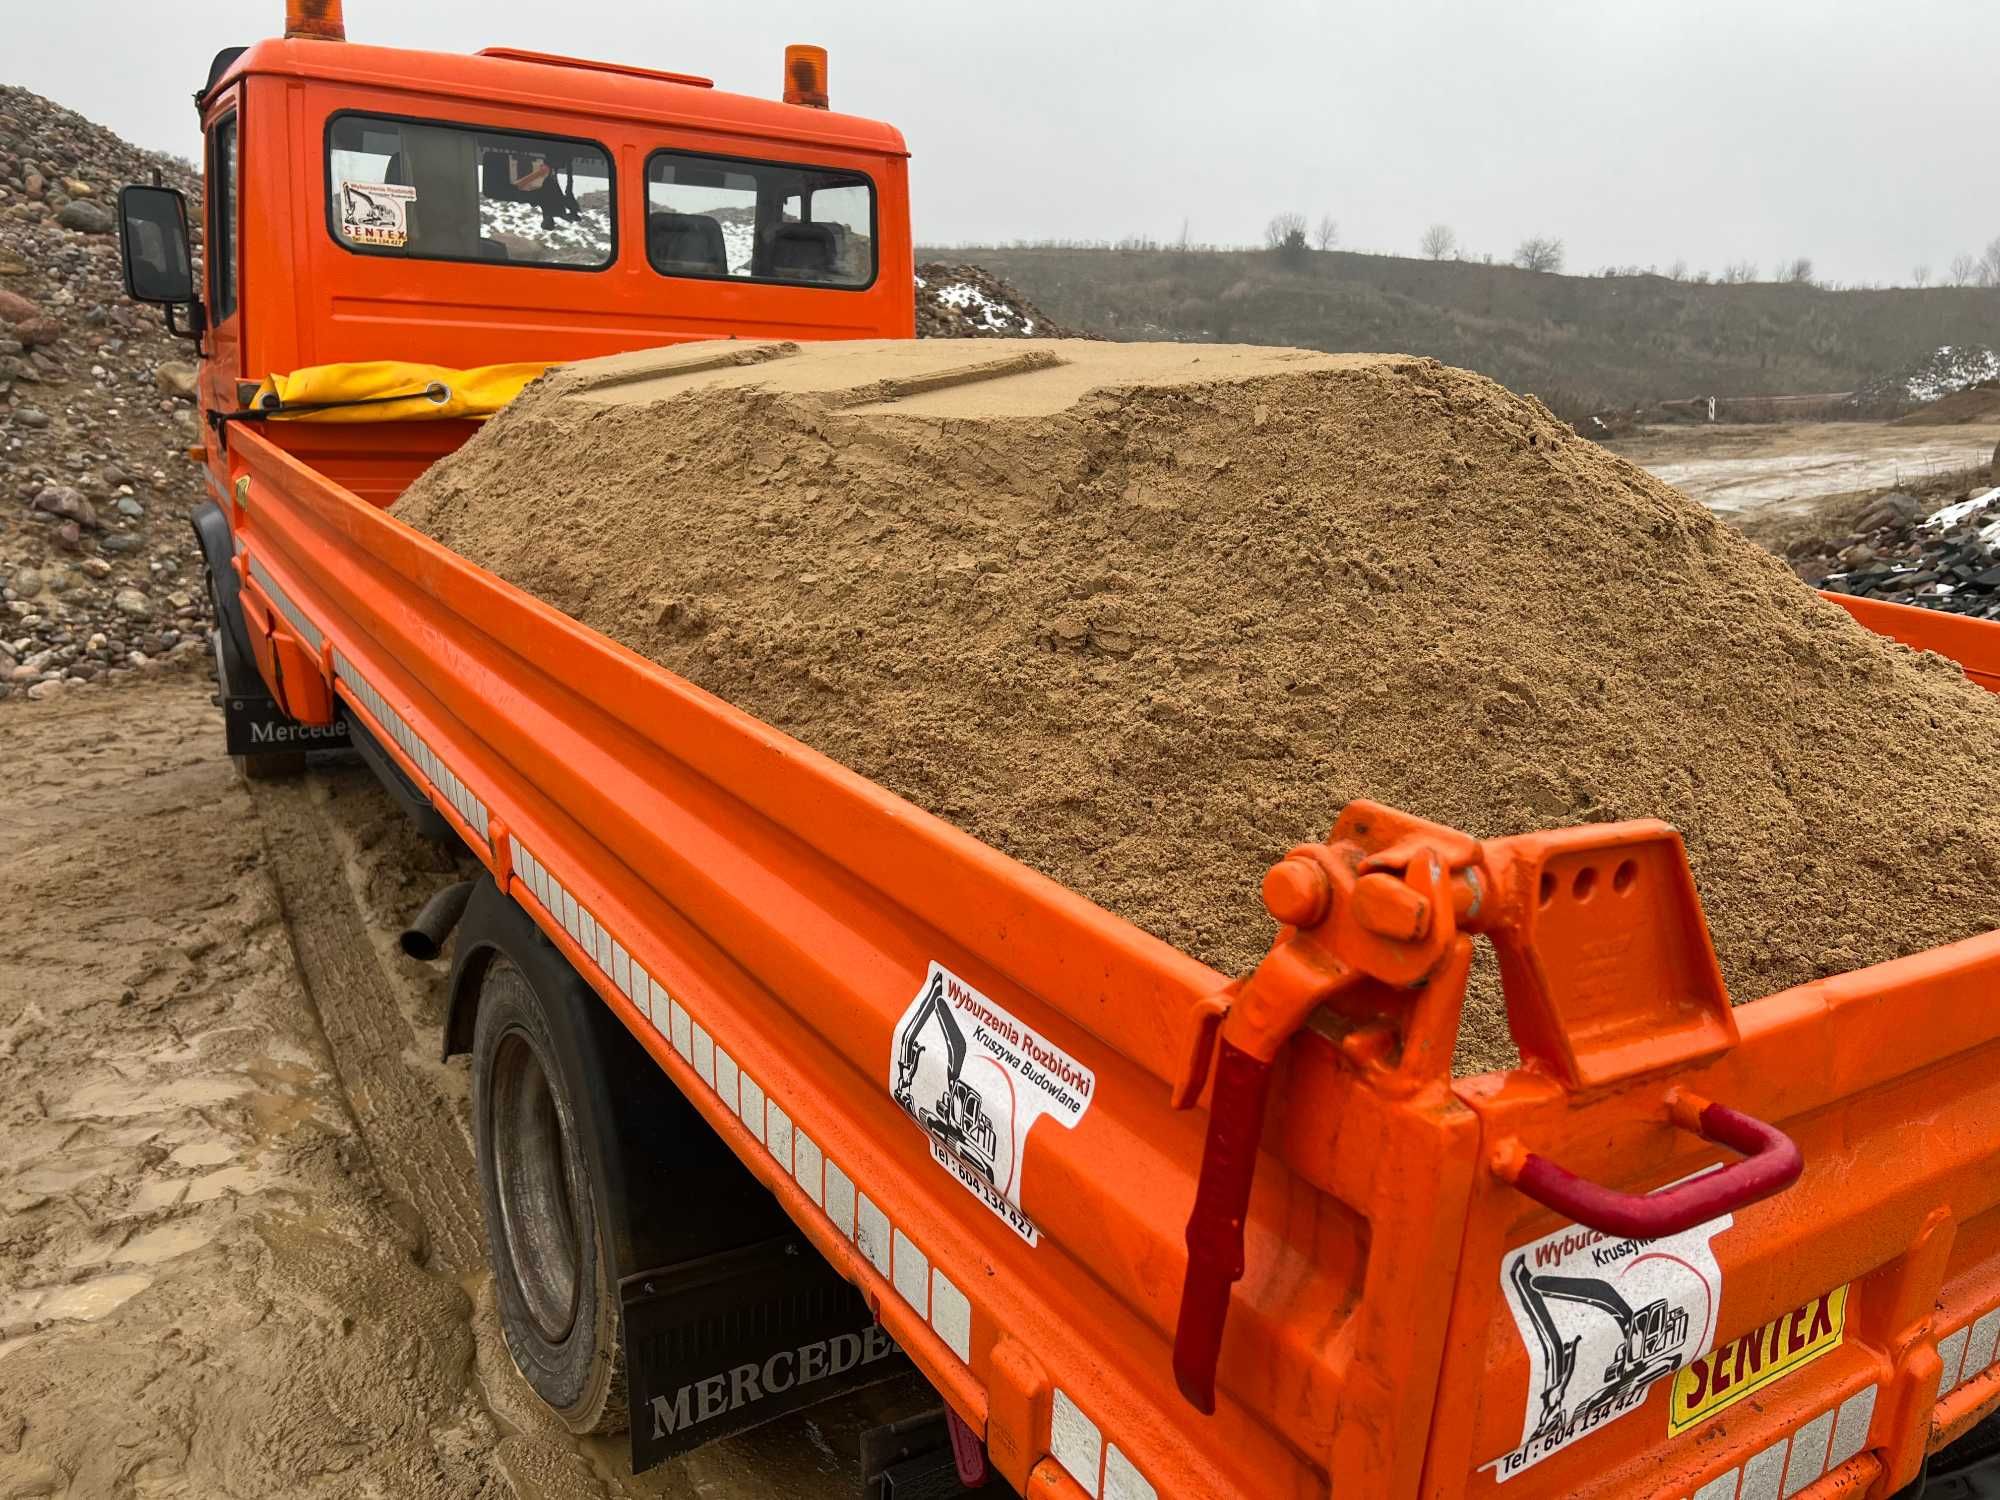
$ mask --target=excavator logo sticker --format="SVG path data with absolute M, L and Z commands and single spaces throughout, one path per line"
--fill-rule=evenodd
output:
M 405 246 L 408 239 L 407 207 L 416 197 L 415 188 L 411 185 L 352 181 L 342 179 L 338 190 L 340 226 L 344 238 L 352 244 L 396 248 Z
M 928 1135 L 932 1158 L 1030 1245 L 1038 1243 L 1039 1231 L 1022 1209 L 1021 1179 L 1027 1137 L 1036 1120 L 1053 1115 L 1064 1128 L 1073 1128 L 1088 1108 L 1095 1091 L 1094 1074 L 1057 1045 L 935 961 L 894 1032 L 888 1082 L 893 1099 Z
M 1529 1392 L 1519 1446 L 1484 1466 L 1502 1483 L 1643 1405 L 1655 1385 L 1672 1377 L 1712 1345 L 1723 1280 L 1710 1241 L 1734 1221 L 1726 1215 L 1679 1234 L 1652 1240 L 1620 1238 L 1572 1225 L 1505 1254 L 1501 1269 L 1502 1292 L 1530 1360 Z

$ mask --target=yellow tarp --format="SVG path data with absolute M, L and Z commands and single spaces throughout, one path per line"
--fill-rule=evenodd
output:
M 320 365 L 266 378 L 250 405 L 280 420 L 335 422 L 374 422 L 461 418 L 484 419 L 501 409 L 527 384 L 551 366 L 545 362 L 523 362 L 462 369 L 392 360 Z

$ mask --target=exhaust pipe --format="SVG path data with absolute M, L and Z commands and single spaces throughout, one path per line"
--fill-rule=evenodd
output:
M 399 946 L 408 957 L 423 961 L 432 961 L 442 956 L 445 943 L 464 914 L 474 887 L 472 881 L 462 881 L 441 889 L 428 900 L 412 922 L 399 936 Z

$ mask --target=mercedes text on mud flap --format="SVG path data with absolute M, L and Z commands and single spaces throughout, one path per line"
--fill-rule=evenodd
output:
M 346 43 L 329 0 L 299 1 L 286 38 L 223 52 L 201 90 L 208 247 L 199 288 L 179 198 L 144 188 L 123 200 L 128 285 L 201 343 L 202 450 L 223 535 L 208 554 L 220 624 L 281 714 L 354 739 L 482 868 L 454 943 L 448 1047 L 469 1057 L 479 1173 L 502 1332 L 523 1378 L 572 1430 L 632 1429 L 640 1463 L 794 1396 L 843 1383 L 907 1358 L 947 1414 L 951 1468 L 1047 1497 L 1650 1497 L 1891 1494 L 1958 1447 L 2000 1403 L 2000 934 L 1729 1006 L 1680 838 L 1650 820 L 1481 840 L 1362 801 L 1270 869 L 1262 893 L 1277 934 L 1250 975 L 1222 975 L 619 645 L 383 512 L 506 395 L 390 421 L 357 394 L 389 374 L 478 392 L 472 372 L 577 363 L 585 380 L 742 376 L 741 356 L 841 358 L 819 338 L 907 340 L 915 331 L 906 148 L 893 127 L 827 111 L 824 54 L 794 51 L 780 102 L 723 93 L 696 76 L 501 48 L 463 57 Z M 1706 1369 L 1700 1404 L 1775 1346 L 1752 1335 L 1844 1286 L 1844 1328 L 1755 1391 L 1672 1429 L 1682 1376 Z M 1519 1067 L 1466 1079 L 1450 1075 L 1476 937 L 1492 943 Z M 1993 667 L 2000 626 L 1849 601 L 1877 631 Z M 304 372 L 350 399 L 288 409 L 255 398 Z M 769 1269 L 778 1245 L 822 1279 L 802 1301 Z M 911 370 L 948 383 L 964 353 L 915 348 Z M 904 1354 L 844 1364 L 876 1328 Z M 726 354 L 655 347 L 729 334 Z M 740 193 L 728 228 L 703 206 Z

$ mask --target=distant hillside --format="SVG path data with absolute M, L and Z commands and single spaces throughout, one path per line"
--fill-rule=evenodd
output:
M 960 247 L 939 254 L 977 263 L 1012 282 L 1053 318 L 1115 338 L 1286 343 L 1329 351 L 1415 352 L 1486 373 L 1515 389 L 1536 394 L 1564 416 L 1676 397 L 1834 392 L 1857 389 L 1948 344 L 2000 344 L 2000 289 L 1836 291 L 1791 284 L 1704 285 L 1655 276 L 1571 277 L 1474 262 L 1418 260 L 1340 252 L 1310 253 L 1299 270 L 1284 269 L 1270 252 Z

